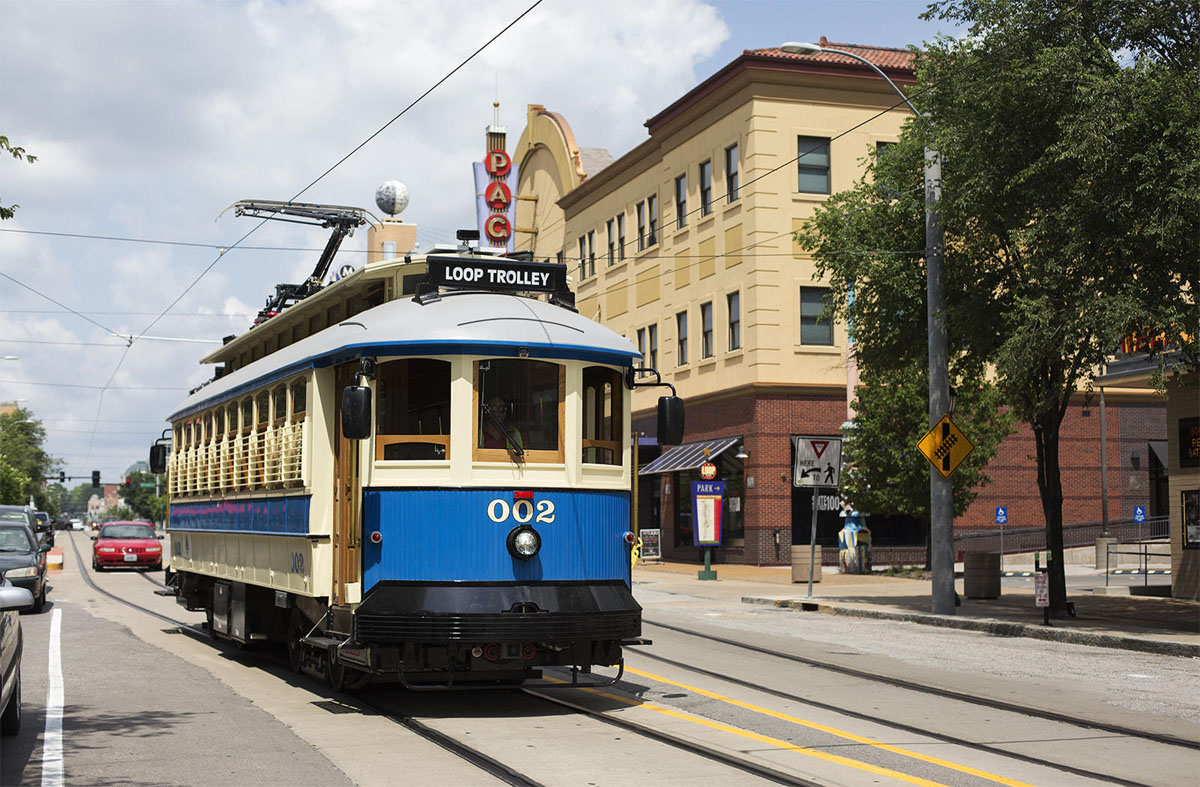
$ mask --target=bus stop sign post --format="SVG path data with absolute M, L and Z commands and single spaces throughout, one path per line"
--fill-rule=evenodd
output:
M 705 568 L 698 572 L 698 580 L 717 580 L 717 573 L 711 569 L 711 558 L 712 546 L 721 546 L 721 517 L 724 487 L 724 483 L 717 481 L 692 482 L 693 509 L 695 540 L 696 545 L 705 548 Z

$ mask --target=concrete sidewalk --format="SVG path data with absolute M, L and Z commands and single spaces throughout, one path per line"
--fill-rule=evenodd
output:
M 1043 625 L 1043 611 L 1035 606 L 1032 580 L 1002 580 L 1002 597 L 995 599 L 965 599 L 960 578 L 955 582 L 961 603 L 953 616 L 931 614 L 932 581 L 882 575 L 846 575 L 826 566 L 821 581 L 813 584 L 813 598 L 807 598 L 807 582 L 791 583 L 791 567 L 760 567 L 726 564 L 712 566 L 719 573 L 716 582 L 697 579 L 698 565 L 682 563 L 637 565 L 633 573 L 634 583 L 652 583 L 675 592 L 722 600 L 771 605 L 810 612 L 900 620 L 929 625 L 984 631 L 996 635 L 1026 637 L 1179 656 L 1200 657 L 1200 603 L 1159 597 L 1102 595 L 1072 590 L 1068 582 L 1068 599 L 1075 604 L 1076 616 L 1052 619 L 1050 627 Z M 1074 582 L 1096 573 L 1090 568 L 1068 566 Z

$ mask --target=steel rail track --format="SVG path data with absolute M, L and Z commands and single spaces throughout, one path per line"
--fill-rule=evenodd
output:
M 614 717 L 604 713 L 564 699 L 557 695 L 547 696 L 532 688 L 522 688 L 522 692 L 541 700 L 555 704 L 589 716 L 610 725 L 653 739 L 671 746 L 729 766 L 775 783 L 803 787 L 823 787 L 820 783 L 782 772 L 720 751 L 650 727 Z
M 366 701 L 356 695 L 355 701 L 404 727 L 422 738 L 463 759 L 505 783 L 517 787 L 542 787 L 541 783 L 475 749 L 425 725 L 410 716 L 404 715 L 373 701 Z M 71 538 L 76 561 L 84 581 L 95 591 L 135 610 L 176 626 L 183 632 L 212 644 L 212 640 L 207 631 L 197 629 L 194 625 L 179 621 L 122 598 L 98 586 L 87 569 L 77 546 Z M 138 572 L 153 584 L 160 584 L 142 572 Z
M 643 618 L 644 624 L 702 639 L 858 678 L 967 703 L 1057 722 L 1087 729 L 1100 730 L 1126 736 L 1194 750 L 1200 750 L 1200 742 L 1164 733 L 1156 733 L 1037 708 L 979 696 L 886 676 L 741 642 Z M 644 656 L 643 651 L 635 651 Z
M 1105 782 L 1133 787 L 1150 787 L 1150 785 L 1067 765 L 1005 749 L 997 746 L 981 743 L 883 718 L 791 694 L 703 668 L 639 650 L 638 655 L 642 657 L 773 696 L 853 718 L 875 723 L 901 731 L 984 752 Z

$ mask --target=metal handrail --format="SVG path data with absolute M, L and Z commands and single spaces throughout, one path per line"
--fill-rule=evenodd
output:
M 1118 544 L 1110 543 L 1106 545 L 1105 566 L 1105 586 L 1108 587 L 1111 574 L 1110 560 L 1112 554 L 1127 554 L 1139 556 L 1138 569 L 1144 578 L 1144 587 L 1148 586 L 1149 568 L 1149 560 L 1151 556 L 1161 557 L 1165 556 L 1169 557 L 1171 553 L 1151 553 L 1148 547 L 1162 543 L 1157 541 L 1138 543 L 1136 551 L 1118 550 L 1112 548 Z

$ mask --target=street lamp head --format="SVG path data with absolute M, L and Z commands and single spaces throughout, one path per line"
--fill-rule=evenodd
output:
M 824 51 L 822 46 L 816 44 L 805 42 L 786 42 L 779 47 L 782 51 L 794 54 L 815 54 Z

